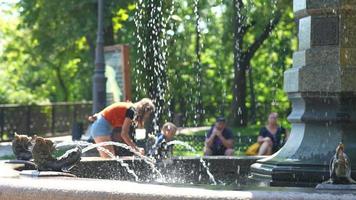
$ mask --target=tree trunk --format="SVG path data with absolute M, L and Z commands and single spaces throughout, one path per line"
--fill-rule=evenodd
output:
M 252 68 L 250 65 L 249 69 L 248 74 L 249 83 L 251 104 L 250 115 L 250 120 L 252 124 L 255 124 L 256 122 L 256 99 L 254 87 L 254 83 L 252 73 Z
M 242 63 L 238 65 L 240 66 L 239 67 L 235 67 L 235 80 L 234 93 L 235 99 L 234 97 L 235 105 L 234 110 L 235 120 L 235 124 L 239 127 L 244 127 L 246 126 L 248 122 L 248 118 L 246 104 L 246 65 L 245 67 Z
M 234 56 L 234 78 L 233 93 L 234 95 L 232 107 L 233 122 L 235 126 L 241 127 L 245 127 L 248 122 L 246 103 L 246 62 L 243 62 L 243 35 L 244 37 L 243 31 L 245 26 L 244 21 L 244 17 L 242 14 L 243 4 L 242 0 L 234 0 L 234 44 L 233 48 Z
M 63 94 L 63 101 L 66 102 L 68 101 L 68 90 L 64 80 L 63 79 L 61 72 L 61 71 L 60 67 L 55 67 L 55 70 L 58 82 L 60 87 L 61 87 Z
M 277 11 L 273 19 L 268 21 L 264 28 L 262 32 L 251 45 L 243 51 L 243 40 L 244 36 L 250 25 L 246 25 L 246 16 L 243 16 L 241 11 L 243 10 L 244 6 L 242 0 L 234 0 L 234 5 L 233 7 L 235 16 L 234 19 L 234 68 L 235 72 L 233 93 L 234 95 L 232 113 L 233 111 L 234 124 L 240 127 L 245 127 L 248 122 L 248 115 L 246 105 L 246 70 L 247 70 L 251 60 L 257 51 L 263 43 L 269 36 L 279 22 L 281 17 L 281 13 Z
M 115 41 L 114 42 L 114 37 L 113 24 L 112 19 L 113 15 L 110 10 L 111 3 L 110 1 L 106 1 L 104 5 L 104 11 L 105 15 L 104 22 L 104 41 L 105 45 L 114 45 Z

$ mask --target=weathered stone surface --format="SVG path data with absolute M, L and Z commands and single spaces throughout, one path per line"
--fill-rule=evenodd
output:
M 312 28 L 311 35 L 311 42 L 312 42 L 311 46 L 319 46 L 334 45 L 338 45 L 339 43 L 339 20 L 338 16 L 325 16 L 327 17 L 321 16 L 323 17 L 312 17 L 311 24 Z
M 312 47 L 323 46 L 333 46 L 331 45 L 337 46 L 339 43 L 339 20 L 338 16 L 311 16 L 300 19 L 299 24 L 299 50 L 304 50 L 308 49 Z
M 300 68 L 296 67 L 294 67 L 288 70 L 284 73 L 284 90 L 288 92 L 297 92 L 299 89 L 300 88 L 299 75 Z
M 340 63 L 340 52 L 341 50 L 337 47 L 317 47 L 319 48 L 314 48 L 295 52 L 293 55 L 293 67 L 304 67 L 302 68 L 309 67 L 313 67 L 310 65 L 339 65 Z
M 356 46 L 356 28 L 355 24 L 356 18 L 356 13 L 354 13 L 354 15 L 345 14 L 341 14 L 340 17 L 341 21 L 340 28 L 340 34 L 344 36 L 340 38 L 341 43 L 339 44 L 344 48 L 355 48 Z
M 63 172 L 47 171 L 29 170 L 24 170 L 19 173 L 19 174 L 23 176 L 36 177 L 68 177 L 75 177 L 75 175 L 68 173 Z
M 346 184 L 333 184 L 321 183 L 323 184 L 318 184 L 316 187 L 317 190 L 343 190 L 341 191 L 348 190 L 352 190 L 356 191 L 356 185 L 354 184 L 349 185 L 351 184 L 344 185 Z
M 296 199 L 313 200 L 325 200 L 329 199 L 350 200 L 354 200 L 356 195 L 351 192 L 345 191 L 342 194 L 333 192 L 320 192 L 310 189 L 298 190 L 291 188 L 285 188 L 277 190 L 272 190 L 269 188 L 264 188 L 241 191 L 213 190 L 199 188 L 187 187 L 174 187 L 170 186 L 127 182 L 122 181 L 87 179 L 81 179 L 67 178 L 63 179 L 55 178 L 19 179 L 10 179 L 4 178 L 0 180 L 0 199 L 3 200 L 83 200 L 96 200 L 100 199 L 121 200 L 180 200 L 184 199 L 193 200 L 203 200 L 207 199 L 214 200 L 270 200 L 287 199 L 292 200 Z
M 311 17 L 306 17 L 299 20 L 299 30 L 298 34 L 299 44 L 299 50 L 305 50 L 311 47 Z
M 293 8 L 294 12 L 297 17 L 302 17 L 310 15 L 319 15 L 324 14 L 322 15 L 334 14 L 338 12 L 352 13 L 356 10 L 355 7 L 356 3 L 352 0 L 296 0 L 298 1 L 293 1 Z

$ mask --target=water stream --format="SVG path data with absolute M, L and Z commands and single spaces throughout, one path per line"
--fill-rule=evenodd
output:
M 167 147 L 171 145 L 180 145 L 186 147 L 186 148 L 194 153 L 196 153 L 196 152 L 195 148 L 188 144 L 188 143 L 182 141 L 176 140 L 172 140 L 174 141 L 171 141 L 167 143 Z M 205 160 L 201 157 L 200 158 L 200 162 L 202 165 L 205 170 L 206 168 L 206 171 L 209 177 L 210 182 L 214 183 L 213 184 L 213 185 L 217 185 L 217 183 L 214 177 L 210 171 L 210 170 Z M 199 156 L 198 154 L 197 156 Z
M 155 167 L 155 160 L 148 157 L 142 155 L 131 147 L 125 144 L 117 142 L 109 141 L 100 143 L 96 144 L 92 144 L 86 147 L 82 150 L 82 153 L 84 153 L 90 150 L 98 147 L 102 147 L 110 145 L 115 146 L 126 149 L 133 153 L 134 154 L 139 157 L 152 168 L 152 170 L 158 174 L 161 179 L 163 177 L 159 170 Z
M 135 172 L 131 169 L 130 168 L 128 164 L 124 162 L 124 160 L 113 154 L 108 150 L 104 148 L 99 146 L 98 148 L 97 146 L 97 150 L 101 151 L 105 153 L 111 158 L 117 161 L 121 164 L 121 166 L 125 168 L 127 172 L 131 174 L 135 179 L 135 181 L 139 181 L 139 179 Z M 94 144 L 84 141 L 72 141 L 70 142 L 62 142 L 55 145 L 56 148 L 63 148 L 67 147 L 80 146 L 80 147 L 93 145 Z

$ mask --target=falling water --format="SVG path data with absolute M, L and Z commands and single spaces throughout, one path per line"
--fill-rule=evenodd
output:
M 273 77 L 277 76 L 276 69 L 273 69 L 272 72 L 272 76 L 273 78 L 271 79 L 272 83 L 271 82 L 272 88 L 272 94 L 275 98 L 277 96 L 277 89 L 275 88 L 278 88 L 278 82 L 275 81 L 278 79 Z M 272 0 L 271 2 L 272 8 L 272 16 L 273 18 L 276 14 L 277 8 L 277 2 L 276 0 Z M 278 101 L 277 103 L 276 99 L 274 98 L 271 103 L 272 108 L 277 107 L 278 105 Z M 273 53 L 274 49 L 274 47 L 275 43 L 272 43 L 272 47 L 268 49 L 272 50 L 271 54 Z M 272 68 L 275 68 L 275 66 L 273 63 Z M 272 23 L 273 19 L 271 19 L 270 23 Z M 268 58 L 270 59 L 273 57 L 271 56 Z M 272 63 L 274 62 L 269 62 Z
M 209 167 L 208 166 L 204 160 L 203 161 L 203 157 L 200 157 L 200 161 L 205 169 L 206 169 L 206 171 L 209 177 L 209 180 L 214 184 L 212 185 L 217 185 L 217 182 L 216 182 L 214 177 L 210 171 Z
M 182 141 L 176 140 L 174 140 L 169 142 L 168 141 L 167 146 L 174 145 L 180 145 L 185 147 L 190 151 L 194 153 L 196 153 L 196 152 L 195 148 L 188 144 L 188 143 Z
M 147 1 L 139 0 L 137 4 L 137 8 L 134 21 L 136 26 L 136 35 L 138 43 L 137 46 L 137 51 L 139 56 L 137 62 L 136 72 L 140 78 L 141 83 L 136 82 L 138 86 L 135 91 L 140 94 L 149 94 L 150 99 L 152 97 L 157 109 L 154 114 L 153 125 L 155 132 L 158 132 L 159 128 L 158 124 L 162 114 L 164 113 L 164 104 L 166 103 L 167 97 L 166 91 L 168 87 L 166 67 L 167 65 L 167 24 L 174 11 L 174 3 L 172 3 L 171 10 L 168 14 L 167 18 L 164 16 L 162 6 L 162 1 L 150 0 Z M 171 116 L 170 111 L 168 111 L 168 115 Z
M 97 147 L 98 150 L 103 152 L 105 153 L 111 158 L 119 162 L 121 166 L 125 168 L 128 173 L 132 175 L 135 179 L 135 181 L 139 181 L 139 179 L 135 172 L 131 169 L 130 168 L 128 164 L 123 161 L 123 159 L 121 159 L 117 156 L 116 156 L 113 154 L 107 149 L 103 147 Z
M 241 14 L 241 9 L 243 5 L 242 5 L 240 1 L 234 1 L 233 5 L 236 11 L 235 16 L 236 18 L 234 19 L 236 24 L 234 32 L 234 42 L 233 46 L 234 50 L 234 67 L 235 73 L 241 71 L 239 70 L 243 70 L 240 65 L 241 61 L 242 53 L 242 43 L 243 41 L 239 38 L 242 33 L 242 26 L 244 22 L 243 16 Z M 235 118 L 239 118 L 243 120 L 242 112 L 241 107 L 238 107 L 238 101 L 241 101 L 238 98 L 238 88 L 236 81 L 237 80 L 234 80 L 234 107 L 233 114 Z M 235 109 L 238 109 L 237 114 Z M 240 123 L 243 123 L 243 121 L 240 121 Z M 237 74 L 235 77 L 236 78 Z
M 93 144 L 85 141 L 66 141 L 64 142 L 56 143 L 55 146 L 56 149 L 63 148 L 63 149 L 68 148 L 72 148 L 76 146 L 78 146 L 82 147 L 91 145 Z
M 98 147 L 102 147 L 110 145 L 115 146 L 126 149 L 133 153 L 137 156 L 139 157 L 152 168 L 152 170 L 156 172 L 159 176 L 161 178 L 163 177 L 161 173 L 159 171 L 155 166 L 155 160 L 150 158 L 146 156 L 141 155 L 140 153 L 136 151 L 131 147 L 125 144 L 117 142 L 109 141 L 105 142 L 102 142 L 97 144 L 93 144 L 83 149 L 82 152 L 84 153 L 90 150 Z
M 201 58 L 200 54 L 201 50 L 201 30 L 200 23 L 201 25 L 200 7 L 200 0 L 194 0 L 194 11 L 195 19 L 196 39 L 196 43 L 195 47 L 196 59 L 195 70 L 193 70 L 197 73 L 195 74 L 196 84 L 195 98 L 194 123 L 195 126 L 198 126 L 198 121 L 200 122 L 203 112 L 202 104 L 201 89 L 201 77 L 202 75 Z
M 186 147 L 186 148 L 194 153 L 196 152 L 195 148 L 188 144 L 188 143 L 182 141 L 176 140 L 172 140 L 174 141 L 171 141 L 167 143 L 167 147 L 171 145 L 175 145 L 173 144 L 180 145 Z M 207 167 L 206 160 L 205 162 L 201 156 L 200 161 L 203 166 L 203 168 L 205 168 L 207 173 L 209 177 L 209 180 L 214 184 L 212 185 L 216 185 L 217 184 L 214 177 L 210 171 L 208 165 Z

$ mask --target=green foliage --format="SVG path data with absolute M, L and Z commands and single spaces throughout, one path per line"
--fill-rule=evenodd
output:
M 10 24 L 6 17 L 0 16 L 0 34 L 2 38 L 3 51 L 0 57 L 0 103 L 20 103 L 24 104 L 48 101 L 68 101 L 91 100 L 92 73 L 94 68 L 94 51 L 95 47 L 97 7 L 95 0 L 78 1 L 74 0 L 49 1 L 43 0 L 21 0 L 11 11 L 19 13 L 19 17 L 12 18 Z M 163 18 L 168 20 L 167 27 L 161 32 L 167 41 L 166 47 L 167 52 L 165 73 L 167 82 L 164 110 L 164 120 L 173 120 L 174 114 L 181 113 L 184 117 L 184 126 L 197 125 L 195 114 L 200 95 L 204 114 L 203 120 L 199 125 L 211 123 L 217 115 L 231 115 L 232 92 L 234 72 L 233 67 L 233 13 L 231 0 L 200 0 L 199 11 L 201 19 L 201 43 L 200 58 L 201 74 L 197 74 L 196 36 L 196 19 L 193 0 L 171 1 L 163 0 Z M 242 12 L 253 25 L 244 39 L 244 45 L 249 46 L 262 30 L 264 25 L 274 14 L 273 10 L 280 9 L 283 13 L 281 21 L 253 58 L 251 64 L 257 107 L 257 124 L 263 124 L 268 113 L 274 111 L 280 112 L 283 120 L 287 116 L 290 106 L 282 87 L 283 83 L 283 72 L 292 65 L 291 55 L 296 48 L 296 34 L 291 5 L 291 1 L 283 0 L 276 4 L 263 0 L 246 0 L 247 9 Z M 133 0 L 120 1 L 106 0 L 105 39 L 107 45 L 121 43 L 131 45 L 131 60 L 134 100 L 147 96 L 148 79 L 144 77 L 142 66 L 137 62 L 140 57 L 134 18 L 137 11 L 137 1 Z M 248 95 L 247 106 L 251 110 L 251 96 Z M 173 16 L 168 16 L 174 5 Z M 202 81 L 199 89 L 197 82 Z

